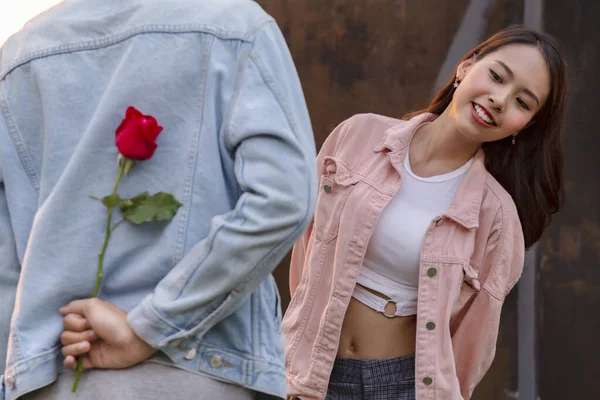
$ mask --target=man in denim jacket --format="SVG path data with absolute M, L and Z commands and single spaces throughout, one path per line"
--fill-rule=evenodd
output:
M 66 398 L 73 381 L 74 355 L 102 347 L 102 358 L 86 360 L 87 370 L 74 397 L 87 399 L 140 398 L 247 399 L 259 393 L 285 398 L 285 374 L 277 288 L 270 273 L 305 229 L 314 208 L 316 195 L 315 147 L 308 114 L 294 65 L 277 25 L 256 3 L 246 0 L 67 0 L 37 17 L 5 43 L 0 54 L 0 333 L 0 358 L 6 356 L 0 399 Z M 129 197 L 143 191 L 172 193 L 183 205 L 170 223 L 122 224 L 113 232 L 104 263 L 104 277 L 98 300 L 90 300 L 96 279 L 96 260 L 103 238 L 107 210 L 88 196 L 108 194 L 118 171 L 114 132 L 129 105 L 155 117 L 163 127 L 154 156 L 140 164 L 120 183 L 119 194 Z M 64 320 L 58 309 L 70 304 Z

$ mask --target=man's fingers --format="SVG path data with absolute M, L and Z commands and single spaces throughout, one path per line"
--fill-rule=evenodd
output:
M 71 313 L 66 315 L 63 319 L 63 327 L 65 331 L 83 332 L 91 328 L 89 321 L 85 318 L 78 314 Z
M 59 310 L 61 314 L 65 315 L 73 313 L 85 316 L 87 311 L 91 304 L 95 302 L 99 302 L 98 298 L 89 298 L 87 299 L 75 300 L 71 302 L 67 305 L 63 307 Z
M 66 356 L 63 363 L 65 367 L 66 368 L 72 370 L 76 370 L 77 364 L 77 358 L 73 356 Z M 91 369 L 92 365 L 90 359 L 86 356 L 85 355 L 83 362 L 83 369 Z
M 63 332 L 60 337 L 61 343 L 64 347 L 65 346 L 81 342 L 86 341 L 92 342 L 98 339 L 96 334 L 93 330 L 89 329 L 82 332 L 64 331 Z
M 73 370 L 76 369 L 77 361 L 75 357 L 71 356 L 67 356 L 66 358 L 65 356 L 63 363 L 65 367 L 65 368 Z
M 65 346 L 62 349 L 62 353 L 64 357 L 72 356 L 76 357 L 82 354 L 89 352 L 91 345 L 89 342 L 85 341 L 81 342 L 80 342 Z

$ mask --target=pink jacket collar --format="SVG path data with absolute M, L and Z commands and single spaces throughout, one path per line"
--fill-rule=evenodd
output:
M 474 161 L 461 187 L 457 193 L 454 201 L 445 216 L 453 220 L 468 229 L 479 227 L 479 216 L 487 173 L 484 162 L 485 158 L 483 150 L 479 150 L 475 156 Z M 402 165 L 410 142 L 416 130 L 421 124 L 435 120 L 437 115 L 429 113 L 424 113 L 414 117 L 408 121 L 403 121 L 388 129 L 385 133 L 382 140 L 373 150 L 378 153 L 389 149 L 388 158 L 395 169 L 401 174 L 403 170 Z

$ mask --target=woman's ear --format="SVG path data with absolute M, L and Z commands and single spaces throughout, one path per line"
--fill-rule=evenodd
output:
M 470 69 L 475 62 L 476 61 L 476 57 L 475 55 L 461 62 L 458 66 L 456 72 L 456 77 L 459 81 L 463 79 L 466 74 Z

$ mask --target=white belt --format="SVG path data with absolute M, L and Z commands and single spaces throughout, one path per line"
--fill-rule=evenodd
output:
M 369 291 L 357 283 L 352 295 L 356 300 L 389 318 L 393 318 L 397 316 L 404 316 L 415 315 L 416 313 L 417 301 L 404 301 L 399 304 L 399 300 L 389 299 L 384 299 Z M 387 307 L 389 311 L 388 303 L 393 305 L 393 309 L 392 313 L 387 313 L 386 308 Z

